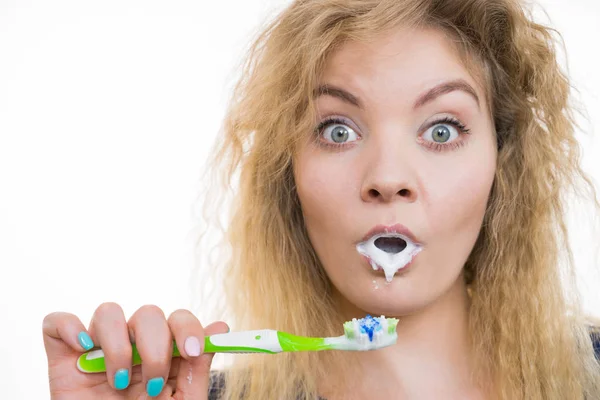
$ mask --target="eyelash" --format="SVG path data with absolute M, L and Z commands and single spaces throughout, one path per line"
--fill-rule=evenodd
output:
M 428 129 L 436 125 L 446 123 L 454 126 L 458 130 L 459 135 L 466 134 L 470 134 L 470 130 L 462 123 L 457 119 L 453 117 L 442 117 L 430 123 L 426 129 Z M 457 149 L 465 144 L 465 140 L 456 140 L 448 144 L 444 144 L 427 141 L 423 141 L 427 147 L 434 151 L 438 152 Z M 322 133 L 323 128 L 331 124 L 338 124 L 349 125 L 348 121 L 344 119 L 336 117 L 330 117 L 319 123 L 314 132 L 320 137 Z M 319 140 L 319 144 L 328 148 L 339 149 L 346 146 L 345 144 L 336 144 Z

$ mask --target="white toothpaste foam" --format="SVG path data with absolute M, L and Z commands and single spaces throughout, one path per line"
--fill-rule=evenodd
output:
M 406 266 L 412 260 L 414 256 L 422 250 L 422 246 L 413 242 L 408 238 L 402 235 L 398 234 L 382 233 L 371 237 L 367 240 L 356 244 L 357 251 L 361 254 L 366 256 L 370 261 L 371 265 L 374 270 L 383 269 L 387 282 L 391 282 L 395 273 Z M 382 250 L 375 246 L 375 240 L 381 237 L 398 237 L 406 241 L 406 247 L 401 251 L 397 253 L 389 253 Z

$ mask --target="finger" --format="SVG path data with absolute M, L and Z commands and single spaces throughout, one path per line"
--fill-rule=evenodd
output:
M 149 397 L 149 396 L 146 392 L 145 388 L 138 385 L 132 385 L 131 388 L 134 389 L 131 393 L 127 393 L 127 399 L 144 400 L 173 400 L 177 399 L 172 396 L 175 391 L 174 386 L 174 381 L 167 381 L 164 385 L 163 390 L 156 396 Z
M 165 386 L 161 394 L 159 399 L 162 400 L 172 400 L 172 397 L 175 392 L 175 388 L 172 381 L 166 381 Z
M 168 379 L 172 379 L 176 377 L 179 370 L 180 364 L 180 362 L 184 359 L 180 357 L 172 357 L 171 360 L 170 369 L 167 377 Z M 138 378 L 138 382 L 142 380 L 142 374 L 141 365 L 138 365 L 133 367 L 133 376 Z M 137 370 L 135 369 L 138 368 Z
M 54 312 L 45 316 L 42 326 L 44 344 L 49 362 L 60 357 L 72 355 L 89 350 L 95 346 L 89 334 L 78 317 L 72 314 L 63 312 Z
M 175 389 L 172 383 L 172 381 L 166 381 L 164 385 L 164 387 L 160 394 L 156 397 L 152 397 L 152 400 L 172 400 Z
M 194 357 L 200 356 L 204 339 L 204 330 L 200 322 L 189 310 L 180 309 L 175 311 L 169 316 L 168 323 L 170 329 L 180 353 L 183 358 L 189 360 Z
M 152 305 L 146 305 L 137 310 L 131 318 L 128 324 L 135 338 L 136 346 L 142 361 L 142 379 L 146 386 L 146 391 L 148 396 L 155 397 L 161 393 L 168 378 L 173 348 L 173 339 L 163 311 L 159 307 Z
M 182 358 L 180 361 L 179 370 L 176 380 L 176 398 L 183 400 L 207 399 L 209 384 L 209 379 L 210 369 L 214 354 L 212 353 L 204 353 L 197 357 Z M 225 333 L 229 331 L 228 325 L 224 322 L 216 322 L 203 329 L 202 337 L 220 333 Z M 205 341 L 202 338 L 202 343 Z
M 136 365 L 132 367 L 131 372 L 130 387 L 137 383 L 142 382 L 143 377 L 142 376 L 142 365 Z M 176 357 L 171 359 L 171 364 L 168 376 L 168 379 L 171 380 L 175 379 L 179 370 L 179 366 L 182 359 L 181 357 Z
M 122 308 L 117 304 L 112 302 L 108 302 L 100 305 L 95 311 L 90 324 L 90 333 L 102 349 L 104 356 L 106 368 L 106 374 L 107 380 L 110 386 L 117 390 L 122 390 L 129 386 L 131 380 L 132 348 L 129 339 L 126 320 Z

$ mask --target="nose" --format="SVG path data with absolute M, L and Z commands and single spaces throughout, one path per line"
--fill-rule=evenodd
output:
M 394 201 L 401 201 L 409 203 L 416 201 L 417 197 L 417 178 L 416 167 L 407 152 L 411 149 L 403 148 L 396 143 L 395 145 L 385 144 L 377 145 L 376 148 L 372 148 L 368 155 L 368 161 L 365 165 L 366 169 L 361 189 L 361 197 L 363 201 L 372 203 L 375 202 L 386 203 Z

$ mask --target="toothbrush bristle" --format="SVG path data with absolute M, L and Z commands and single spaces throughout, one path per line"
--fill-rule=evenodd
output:
M 347 321 L 343 324 L 344 328 L 344 335 L 339 338 L 329 338 L 335 343 L 330 343 L 334 348 L 342 350 L 357 350 L 361 351 L 368 350 L 375 350 L 395 344 L 397 340 L 397 335 L 396 330 L 398 319 L 392 318 L 387 318 L 383 315 L 379 317 L 374 317 L 368 315 L 364 318 L 358 319 L 354 318 L 350 321 Z M 344 340 L 339 342 L 340 338 Z
M 350 321 L 346 321 L 344 324 L 344 335 L 349 339 L 355 340 L 359 342 L 377 342 L 382 335 L 395 335 L 398 319 L 392 318 L 385 318 L 385 316 L 378 317 L 374 317 L 368 315 L 364 318 L 358 319 L 354 318 Z
M 352 321 L 348 321 L 344 323 L 344 330 L 345 336 L 349 339 L 354 339 L 355 335 L 353 323 Z
M 372 342 L 374 333 L 382 330 L 381 323 L 379 319 L 373 318 L 371 315 L 367 314 L 367 316 L 359 321 L 360 333 L 367 334 L 370 342 Z
M 387 318 L 388 330 L 388 334 L 396 334 L 396 332 L 397 324 L 399 320 L 395 318 Z

